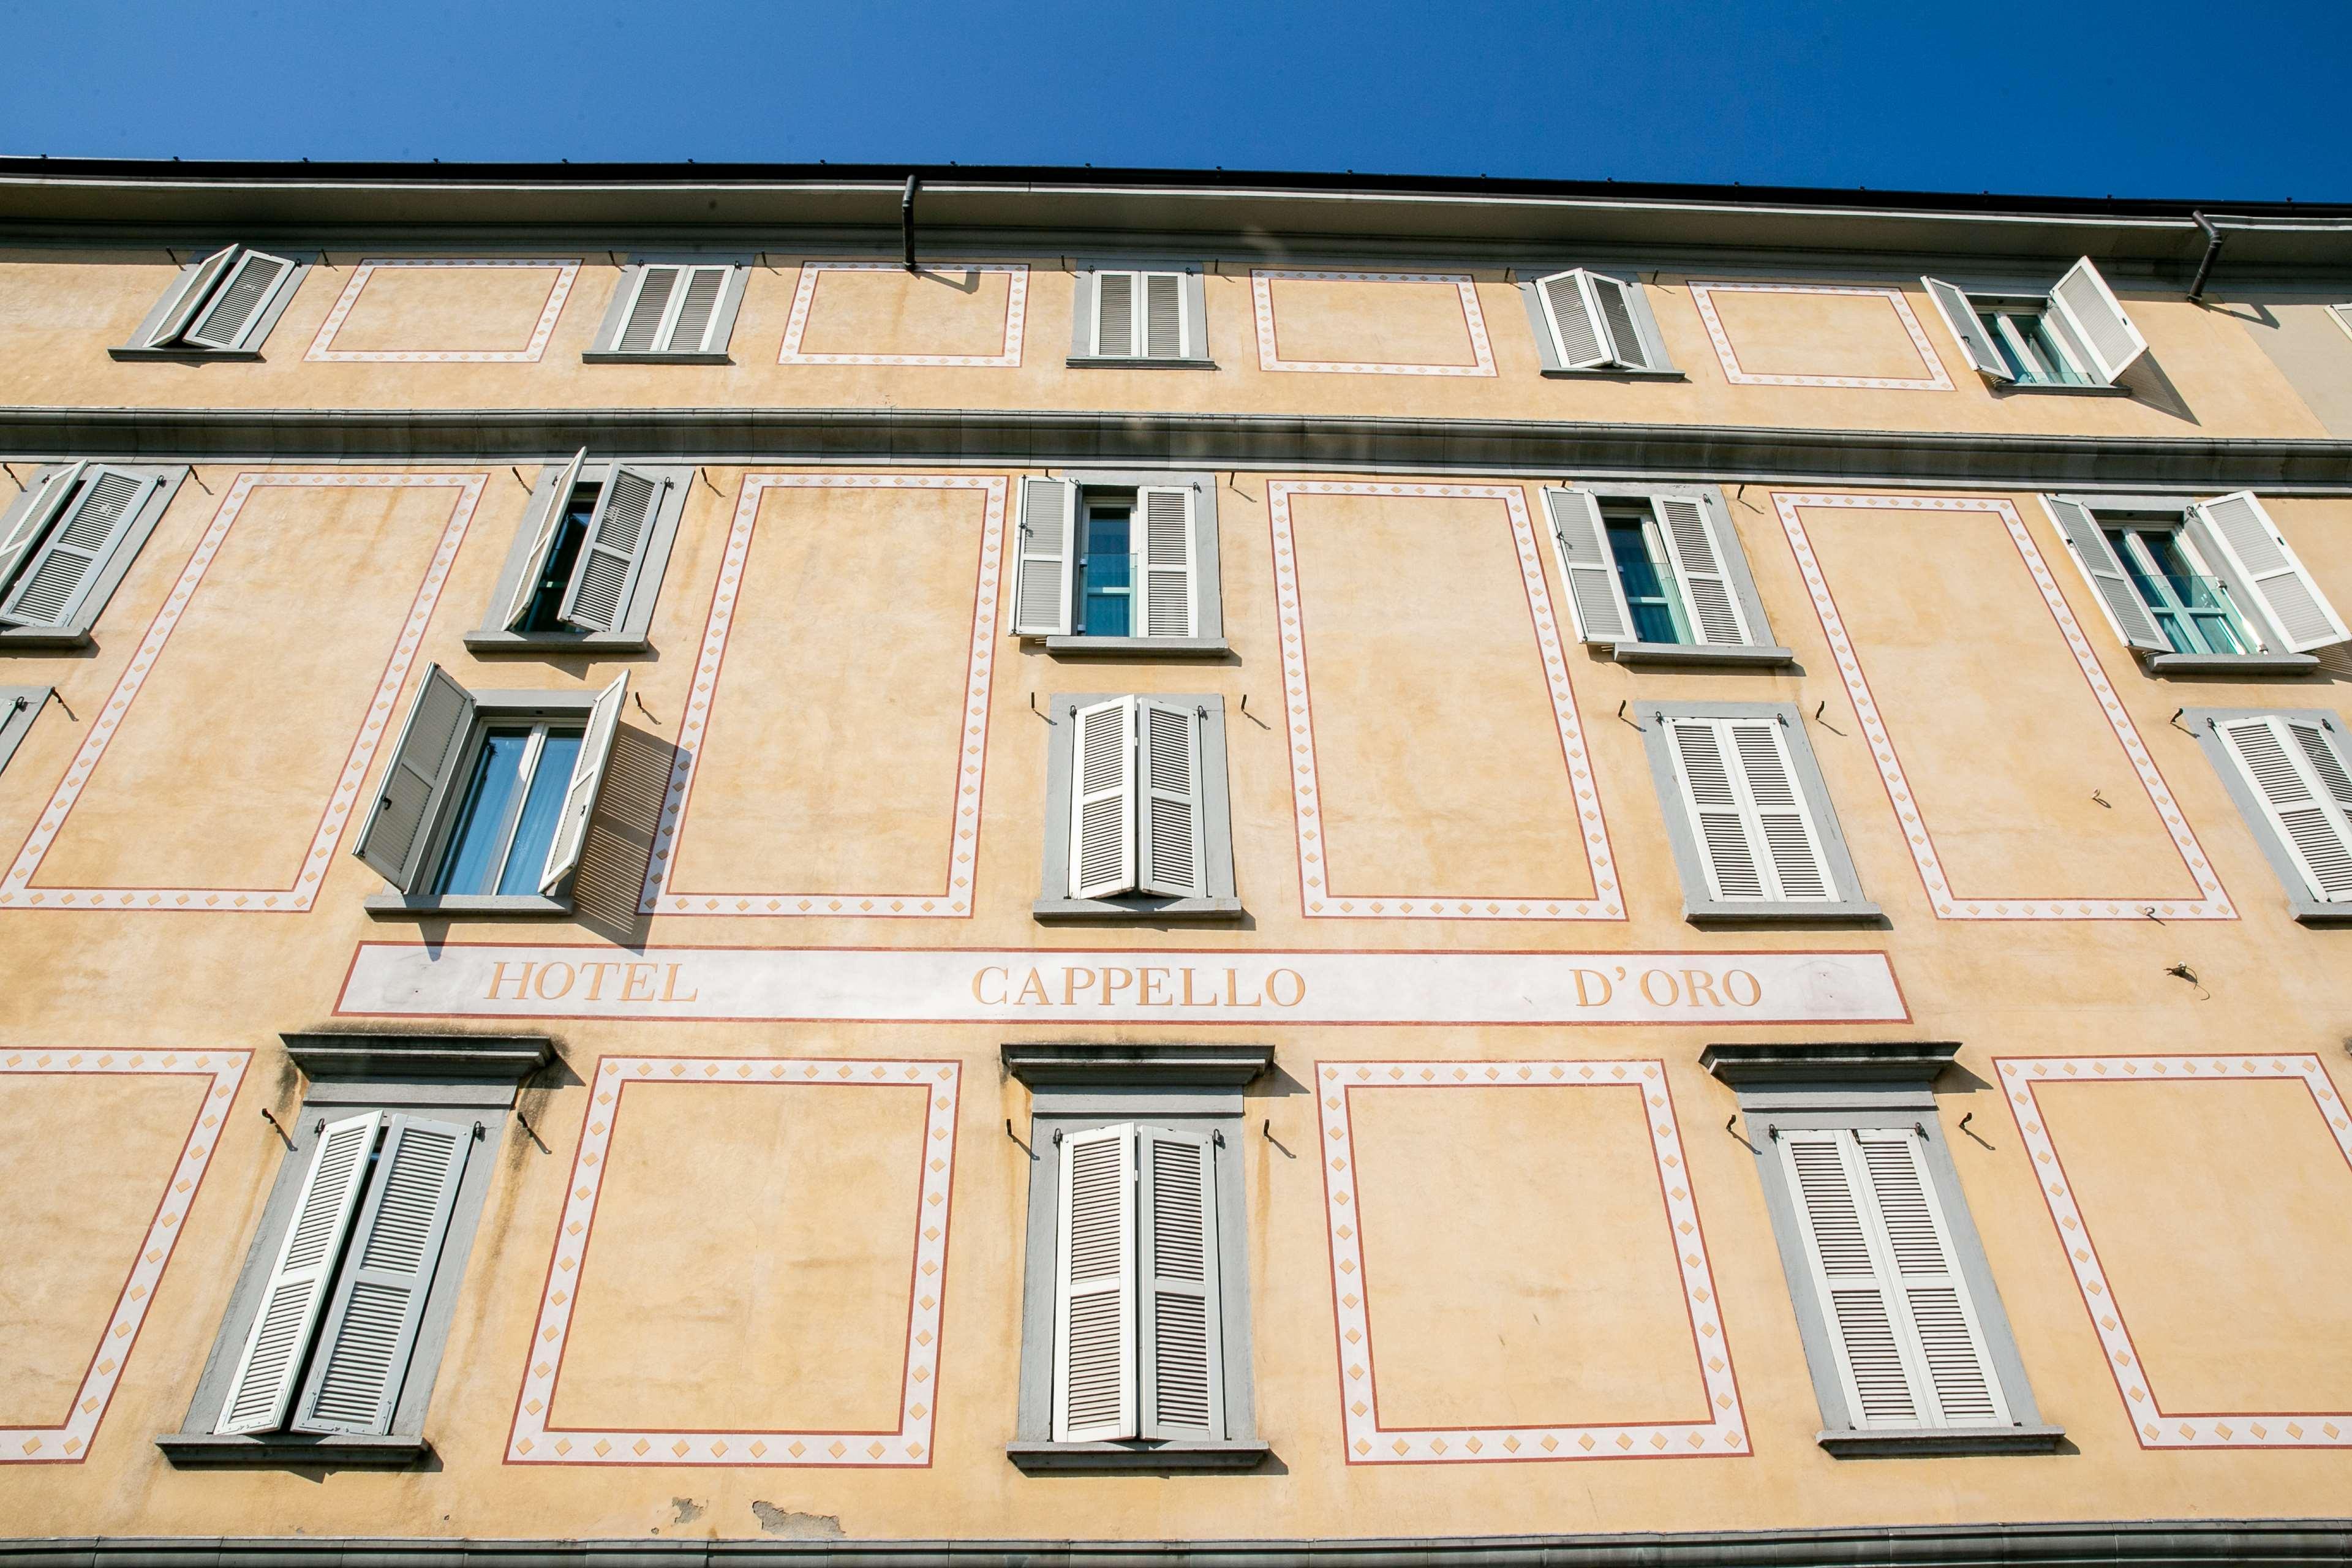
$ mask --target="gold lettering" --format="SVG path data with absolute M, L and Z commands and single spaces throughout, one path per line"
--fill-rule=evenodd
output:
M 1277 968 L 1268 973 L 1265 983 L 1266 997 L 1279 1007 L 1293 1007 L 1298 1005 L 1303 1000 L 1307 987 L 1304 976 L 1295 970 Z M 1292 994 L 1286 1001 L 1282 996 L 1276 984 L 1282 976 L 1288 976 L 1293 985 Z
M 1238 1007 L 1242 1006 L 1255 1007 L 1260 1005 L 1260 998 L 1255 994 L 1245 1003 L 1238 997 L 1237 984 L 1237 970 L 1228 967 L 1225 971 L 1225 1005 Z
M 1638 984 L 1643 997 L 1654 1006 L 1670 1008 L 1679 998 L 1679 989 L 1673 974 L 1668 972 L 1652 969 L 1643 971 Z M 1655 994 L 1653 984 L 1654 980 L 1663 982 L 1667 994 L 1662 998 Z
M 1173 1005 L 1173 998 L 1159 994 L 1159 988 L 1164 984 L 1169 971 L 1164 967 L 1146 966 L 1139 971 L 1140 981 L 1140 1004 L 1149 1006 L 1165 1006 Z
M 1204 1000 L 1196 998 L 1193 992 L 1193 983 L 1195 971 L 1188 965 L 1181 972 L 1183 984 L 1181 1002 L 1185 1007 L 1218 1005 L 1218 998 L 1212 992 Z
M 1762 993 L 1761 984 L 1752 973 L 1734 968 L 1724 974 L 1724 987 L 1726 994 L 1734 1005 L 1744 1007 L 1753 1007 L 1760 1003 Z M 1744 981 L 1750 994 L 1745 1000 L 1738 994 L 1738 983 Z
M 1075 1005 L 1078 992 L 1092 985 L 1096 978 L 1095 971 L 1080 966 L 1064 966 L 1064 1005 Z
M 610 970 L 619 972 L 624 968 L 623 964 L 607 963 L 591 963 L 580 966 L 589 981 L 585 999 L 593 1002 L 602 1000 L 601 991 L 605 971 Z
M 1720 1006 L 1715 993 L 1713 979 L 1703 970 L 1684 970 L 1681 975 L 1690 1006 Z
M 541 967 L 533 986 L 533 992 L 540 999 L 551 1001 L 560 999 L 568 994 L 575 978 L 575 967 L 568 963 L 556 962 L 547 963 Z M 563 979 L 561 984 L 551 990 L 550 984 L 554 972 L 559 969 L 563 970 Z
M 1019 994 L 1018 1002 L 1023 1005 L 1051 1006 L 1053 1003 L 1041 973 L 1036 968 L 1032 967 L 1027 972 Z
M 634 963 L 627 965 L 624 994 L 621 999 L 625 1002 L 641 1002 L 656 1000 L 652 987 L 660 965 L 649 963 Z
M 984 966 L 975 972 L 971 983 L 971 991 L 976 1002 L 984 1006 L 997 1006 L 1003 1005 L 1005 999 L 1003 994 L 993 1000 L 983 994 L 983 983 L 988 975 L 994 974 L 1006 976 L 1009 990 L 1009 972 L 1001 966 Z
M 661 1000 L 665 1002 L 688 1003 L 698 1000 L 698 987 L 692 994 L 682 996 L 677 994 L 675 988 L 681 965 L 676 962 L 667 964 L 667 973 Z
M 1113 1002 L 1115 991 L 1133 985 L 1136 977 L 1133 971 L 1115 966 L 1106 966 L 1101 974 L 1101 1004 L 1108 1007 Z
M 508 961 L 498 961 L 486 999 L 498 1001 L 500 987 L 507 983 L 506 970 L 509 966 Z M 516 1000 L 527 999 L 531 973 L 536 966 L 530 963 L 520 963 L 520 973 L 513 979 L 518 988 Z
M 1606 1005 L 1612 998 L 1613 988 L 1608 977 L 1599 972 L 1577 967 L 1571 971 L 1577 994 L 1578 1005 L 1581 1007 Z M 1599 990 L 1599 994 L 1594 996 L 1588 986 L 1588 976 Z

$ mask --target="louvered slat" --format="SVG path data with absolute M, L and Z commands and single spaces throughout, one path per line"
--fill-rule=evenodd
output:
M 2247 587 L 2283 639 L 2286 651 L 2305 652 L 2346 640 L 2347 630 L 2316 584 L 2286 543 L 2260 501 L 2252 492 L 2240 491 L 2199 504 L 2193 510 L 2234 564 Z
M 1077 898 L 1107 898 L 1134 891 L 1137 886 L 1135 700 L 1118 699 L 1076 710 L 1073 743 L 1073 804 L 1070 894 Z
M 1139 731 L 1139 784 L 1144 813 L 1138 880 L 1143 891 L 1171 897 L 1205 896 L 1202 794 L 1200 776 L 1201 719 L 1192 710 L 1175 704 L 1139 699 L 1136 711 Z
M 1557 350 L 1564 367 L 1581 368 L 1606 363 L 1610 353 L 1588 303 L 1580 273 L 1572 270 L 1542 279 L 1538 285 L 1554 326 Z
M 2221 724 L 2220 731 L 2313 896 L 2323 903 L 2352 900 L 2352 784 L 2333 754 L 2327 735 L 2315 725 L 2265 717 Z
M 662 479 L 636 469 L 617 466 L 604 486 L 562 612 L 562 619 L 585 631 L 601 632 L 614 630 L 625 614 L 658 500 L 667 487 Z
M 1104 272 L 1097 275 L 1097 353 L 1106 357 L 1130 357 L 1134 352 L 1134 331 L 1135 275 L 1128 272 Z
M 33 554 L 23 574 L 0 605 L 0 620 L 23 626 L 62 626 L 68 623 L 126 534 L 141 505 L 160 482 L 154 476 L 103 468 L 87 470 L 78 489 L 67 499 L 62 515 Z
M 1223 1436 L 1222 1352 L 1213 1140 L 1205 1133 L 1148 1126 L 1138 1132 L 1144 1183 L 1142 1433 L 1146 1437 L 1209 1439 Z
M 1070 1134 L 1062 1142 L 1060 1210 L 1057 1217 L 1055 1362 L 1053 1431 L 1055 1441 L 1091 1441 L 1136 1436 L 1138 1430 L 1134 1302 L 1136 1285 L 1136 1129 L 1129 1123 Z
M 1784 749 L 1778 723 L 1770 721 L 1733 723 L 1728 727 L 1771 877 L 1766 896 L 1783 901 L 1822 901 L 1834 896 L 1829 876 Z
M 1020 542 L 1014 599 L 1014 631 L 1023 636 L 1067 635 L 1071 625 L 1076 486 L 1067 481 L 1032 478 L 1024 479 L 1021 487 Z
M 235 348 L 241 343 L 280 279 L 292 268 L 292 261 L 249 250 L 241 255 L 227 278 L 185 335 L 188 342 L 209 348 Z
M 1758 849 L 1739 805 L 1717 724 L 1709 721 L 1669 720 L 1669 732 L 1713 899 L 1727 901 L 1757 901 L 1768 897 Z
M 1139 491 L 1138 501 L 1142 521 L 1141 576 L 1143 632 L 1146 637 L 1177 638 L 1194 636 L 1192 496 L 1190 490 L 1171 488 L 1146 488 Z
M 660 342 L 660 327 L 682 272 L 678 267 L 653 265 L 640 268 L 637 292 L 616 344 L 617 352 L 637 353 L 651 353 Z
M 1630 286 L 1618 279 L 1597 274 L 1587 274 L 1596 308 L 1610 342 L 1610 356 L 1616 364 L 1636 368 L 1644 364 L 1644 355 L 1630 295 Z
M 1586 643 L 1612 644 L 1633 639 L 1632 621 L 1596 498 L 1583 490 L 1547 489 L 1544 494 L 1580 638 Z
M 1703 644 L 1717 646 L 1742 646 L 1750 640 L 1702 500 L 1687 497 L 1659 497 L 1654 505 Z
M 1151 273 L 1143 275 L 1144 311 L 1144 352 L 1149 358 L 1181 358 L 1185 351 L 1181 305 L 1182 278 L 1177 273 Z
M 470 731 L 476 707 L 470 695 L 436 664 L 428 665 L 380 786 L 378 800 L 354 847 L 354 854 L 402 891 L 413 891 L 421 880 L 422 861 L 429 841 L 436 805 L 456 763 L 460 743 Z

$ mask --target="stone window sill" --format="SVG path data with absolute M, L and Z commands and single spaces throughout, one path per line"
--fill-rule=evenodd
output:
M 1120 1442 L 1066 1443 L 1016 1441 L 1006 1446 L 1009 1458 L 1025 1473 L 1088 1472 L 1244 1471 L 1255 1468 L 1272 1456 L 1270 1447 L 1264 1442 L 1171 1440 L 1147 1444 Z
M 589 351 L 583 353 L 583 362 L 589 363 L 730 364 L 734 363 L 725 350 L 713 352 L 626 353 L 612 351 Z
M 1117 900 L 1066 898 L 1040 898 L 1032 908 L 1035 918 L 1042 922 L 1100 921 L 1117 923 L 1222 923 L 1238 921 L 1244 912 L 1236 897 L 1211 897 L 1199 899 Z
M 333 1468 L 408 1468 L 433 1459 L 434 1450 L 421 1436 L 317 1436 L 303 1434 L 224 1435 L 206 1433 L 175 1433 L 156 1437 L 156 1447 L 178 1468 L 235 1466 L 265 1467 L 312 1465 Z
M 1827 924 L 1844 925 L 1876 923 L 1884 919 L 1880 907 L 1864 900 L 1833 904 L 1725 903 L 1685 903 L 1685 920 L 1693 925 L 1790 925 Z
M 649 645 L 644 635 L 625 633 L 526 633 L 478 630 L 467 633 L 462 640 L 467 650 L 478 655 L 516 654 L 585 654 L 614 656 L 646 652 Z
M 1159 369 L 1215 371 L 1218 367 L 1214 361 L 1208 358 L 1072 355 L 1066 361 L 1066 367 L 1073 368 Z
M 571 900 L 514 895 L 410 896 L 386 892 L 367 897 L 362 907 L 370 916 L 379 918 L 429 917 L 499 919 L 504 918 L 570 917 L 573 910 Z
M 1795 661 L 1794 650 L 1778 646 L 1736 647 L 1634 642 L 1615 644 L 1611 654 L 1617 662 L 1630 664 L 1713 666 L 1785 666 Z
M 1855 1429 L 1826 1430 L 1816 1435 L 1819 1445 L 1832 1455 L 1843 1458 L 1903 1457 L 1937 1457 L 2007 1453 L 2039 1454 L 2053 1452 L 2063 1439 L 2063 1429 L 2055 1426 L 2020 1426 L 1994 1427 Z
M 108 352 L 116 361 L 157 361 L 180 363 L 230 362 L 259 362 L 263 357 L 258 349 L 221 350 L 185 347 L 145 347 L 127 346 L 110 347 Z
M 93 639 L 88 627 L 0 627 L 0 653 L 14 651 L 52 651 L 79 649 L 91 646 Z
M 2317 670 L 2321 664 L 2316 657 L 2307 654 L 2204 655 L 2171 653 L 2147 656 L 2145 665 L 2149 672 L 2158 675 L 2231 675 L 2252 678 L 2273 675 L 2303 675 Z
M 2053 384 L 2022 384 L 2012 382 L 1994 382 L 1990 384 L 1996 395 L 2069 395 L 2122 397 L 2127 398 L 2132 395 L 2128 388 L 2117 385 L 2099 384 L 2082 385 Z
M 1062 657 L 1097 657 L 1129 658 L 1223 658 L 1230 654 L 1230 645 L 1223 637 L 1161 638 L 1122 637 L 1090 637 L 1078 635 L 1048 637 L 1043 639 L 1047 653 Z
M 1543 376 L 1551 379 L 1577 379 L 1685 381 L 1688 379 L 1685 373 L 1675 368 L 1655 369 L 1622 367 L 1547 367 L 1540 372 Z

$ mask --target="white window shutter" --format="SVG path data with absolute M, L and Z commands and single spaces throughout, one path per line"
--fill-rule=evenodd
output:
M 509 629 L 518 629 L 529 615 L 540 579 L 555 547 L 587 454 L 584 447 L 556 474 L 551 488 L 542 496 L 534 499 L 535 510 L 525 519 L 532 541 L 506 610 L 504 624 Z
M 1141 1436 L 1147 1439 L 1218 1440 L 1225 1436 L 1219 1259 L 1213 1139 L 1206 1134 L 1143 1126 L 1136 1131 L 1139 1173 L 1139 1288 Z
M 1689 497 L 1657 497 L 1652 501 L 1675 574 L 1680 583 L 1702 643 L 1710 646 L 1748 646 L 1759 640 L 1748 626 L 1724 564 L 1727 549 L 1717 534 L 1717 520 L 1699 499 Z
M 184 341 L 199 347 L 221 350 L 238 348 L 282 279 L 294 268 L 293 261 L 256 250 L 243 250 L 213 292 L 201 314 L 184 331 Z
M 387 1434 L 404 1379 L 474 1135 L 470 1127 L 394 1114 L 351 1242 L 293 1421 L 294 1430 L 317 1433 Z
M 1613 356 L 1608 336 L 1598 319 L 1587 284 L 1587 274 L 1578 268 L 1539 279 L 1536 288 L 1561 365 L 1570 368 L 1592 368 L 1608 364 Z
M 586 833 L 609 763 L 627 687 L 627 673 L 624 671 L 598 695 L 588 721 L 567 789 L 562 812 L 551 841 L 540 882 L 541 895 L 552 898 L 578 868 L 583 849 Z
M 1838 896 L 1820 840 L 1820 830 L 1797 780 L 1783 725 L 1775 719 L 1725 721 L 1730 753 L 1738 762 L 1743 808 L 1755 844 L 1761 847 L 1760 868 L 1767 873 L 1765 897 L 1781 902 L 1832 901 Z
M 2163 653 L 2172 650 L 2092 511 L 2079 502 L 2046 495 L 2043 500 L 2112 627 L 2128 647 L 2140 651 Z
M 616 464 L 603 484 L 560 613 L 562 620 L 585 632 L 610 632 L 626 617 L 646 547 L 670 480 L 666 477 Z
M 1071 630 L 1077 486 L 1072 481 L 1034 478 L 1022 480 L 1013 630 L 1020 636 L 1066 636 Z
M 471 695 L 436 664 L 428 665 L 379 787 L 379 797 L 354 847 L 354 854 L 403 892 L 414 892 L 423 879 L 423 860 L 430 841 L 437 804 L 446 791 L 472 727 L 476 706 Z
M 730 266 L 696 266 L 688 269 L 683 289 L 678 291 L 661 344 L 666 351 L 678 354 L 709 352 L 708 340 L 733 268 Z
M 1867 1188 L 1849 1163 L 1847 1135 L 1832 1131 L 1780 1131 L 1778 1140 L 1803 1234 L 1807 1258 L 1853 1422 L 1858 1427 L 1917 1426 L 1923 1424 L 1914 1373 L 1897 1328 L 1898 1309 L 1880 1274 L 1866 1213 Z
M 1107 357 L 1131 357 L 1136 352 L 1134 323 L 1137 275 L 1120 270 L 1096 273 L 1095 331 L 1095 354 Z
M 1874 1200 L 1871 1207 L 1885 1269 L 1903 1305 L 1897 1325 L 1908 1330 L 1916 1366 L 1922 1374 L 1929 1424 L 1948 1427 L 2009 1425 L 2010 1417 L 1927 1168 L 1923 1137 L 1909 1128 L 1861 1129 L 1853 1134 Z
M 1053 1441 L 1083 1442 L 1133 1438 L 1139 1435 L 1136 1308 L 1136 1127 L 1129 1123 L 1066 1135 L 1060 1148 L 1061 1185 L 1056 1252 Z
M 1579 489 L 1546 489 L 1543 493 L 1580 640 L 1590 643 L 1611 644 L 1634 640 L 1632 618 L 1595 495 Z
M 1141 275 L 1141 339 L 1144 356 L 1156 359 L 1183 358 L 1187 333 L 1181 274 L 1159 272 Z
M 1070 895 L 1075 898 L 1106 898 L 1137 890 L 1135 699 L 1129 696 L 1080 709 L 1074 712 L 1072 807 L 1070 857 Z
M 1137 504 L 1140 531 L 1137 576 L 1141 598 L 1137 623 L 1145 637 L 1181 638 L 1193 636 L 1196 626 L 1193 493 L 1189 488 L 1144 488 L 1138 490 Z
M 1203 793 L 1201 776 L 1201 716 L 1191 706 L 1146 699 L 1137 699 L 1139 784 L 1140 790 L 1139 886 L 1143 892 L 1170 897 L 1205 898 Z
M 215 1430 L 226 1434 L 277 1431 L 285 1426 L 298 1378 L 356 1208 L 383 1113 L 373 1112 L 327 1125 L 322 1131 L 230 1384 Z
M 685 269 L 674 265 L 647 264 L 637 268 L 635 279 L 635 295 L 622 321 L 613 351 L 630 353 L 651 353 L 665 342 L 663 330 Z
M 1588 271 L 1581 275 L 1597 320 L 1604 331 L 1612 363 L 1626 368 L 1644 368 L 1646 362 L 1632 294 L 1635 286 L 1615 278 Z
M 2147 343 L 2124 311 L 2114 292 L 2088 258 L 2081 258 L 2052 290 L 2052 303 L 2095 361 L 2088 368 L 2110 384 L 2147 351 Z
M 2352 903 L 2352 766 L 2336 737 L 2310 721 L 2262 717 L 2220 723 L 2217 728 L 2312 897 L 2324 903 Z
M 2291 549 L 2258 499 L 2250 491 L 2240 491 L 2192 505 L 2189 512 L 2258 602 L 2252 607 L 2267 619 L 2287 651 L 2303 652 L 2352 640 L 2345 624 Z
M 1688 813 L 1711 898 L 1718 901 L 1762 901 L 1769 896 L 1766 873 L 1727 751 L 1724 721 L 1692 719 L 1664 719 L 1684 805 Z
M 1951 283 L 1924 276 L 1922 282 L 1972 368 L 1988 379 L 2005 384 L 2013 379 L 1995 342 L 1963 290 Z
M 55 472 L 29 497 L 5 541 L 0 541 L 0 594 L 7 589 L 60 509 L 74 493 L 75 488 L 89 468 L 88 462 L 77 462 Z
M 0 624 L 48 627 L 67 627 L 82 607 L 88 592 L 138 517 L 142 507 L 163 481 L 159 475 L 94 466 L 80 470 L 80 488 L 70 496 L 55 525 L 47 529 L 0 604 Z
M 233 244 L 208 257 L 187 272 L 179 282 L 174 299 L 148 339 L 148 347 L 167 347 L 178 342 L 215 292 L 217 283 L 243 248 Z

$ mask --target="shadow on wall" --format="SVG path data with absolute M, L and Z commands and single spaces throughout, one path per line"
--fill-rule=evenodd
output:
M 572 892 L 575 919 L 593 933 L 621 946 L 640 947 L 645 940 L 650 918 L 639 912 L 639 899 L 677 750 L 670 742 L 625 723 L 618 729 L 595 814 L 591 821 Z

